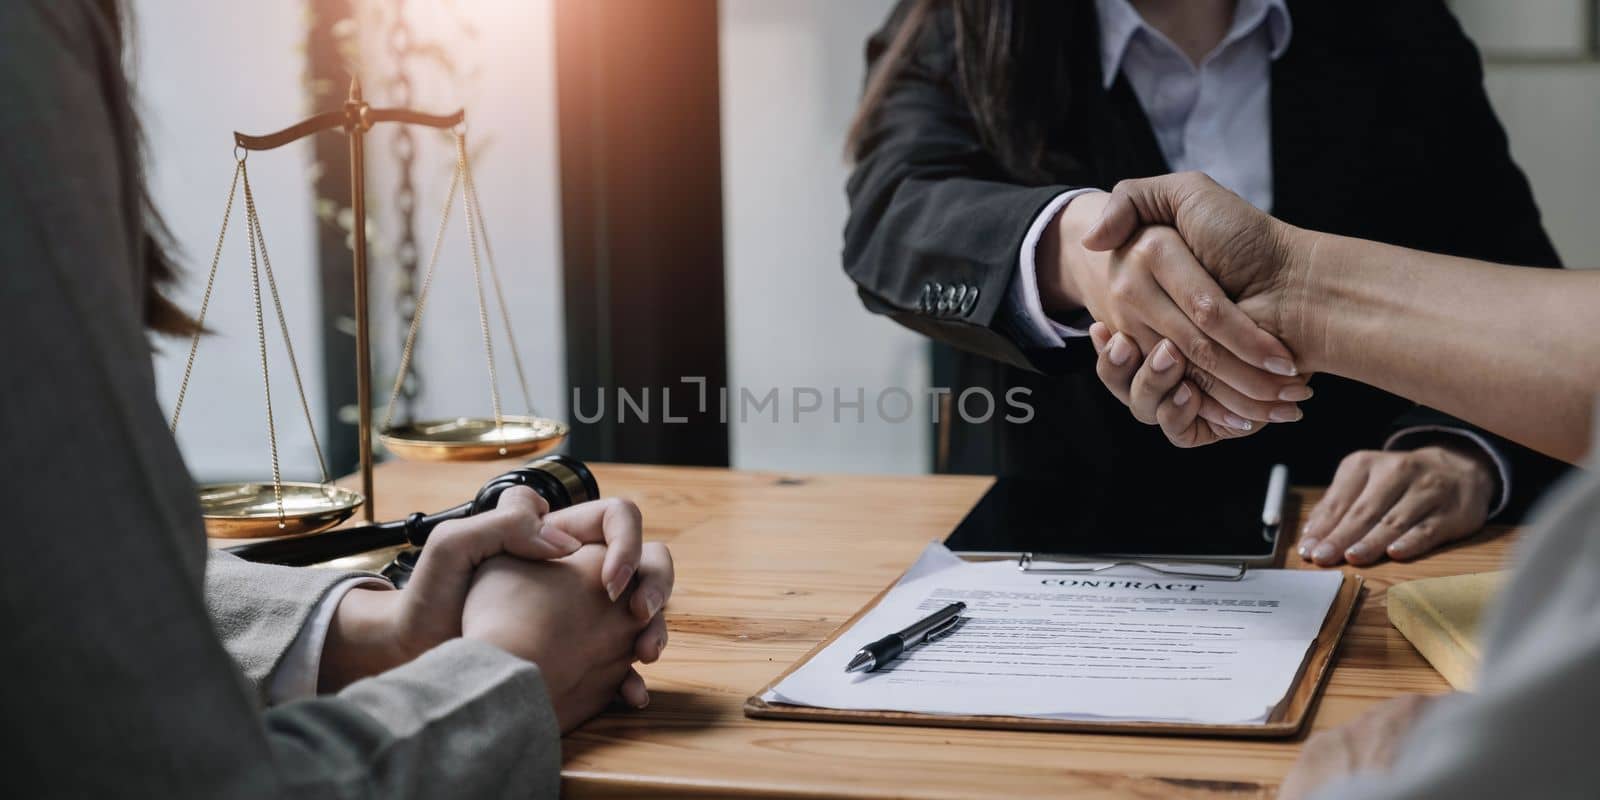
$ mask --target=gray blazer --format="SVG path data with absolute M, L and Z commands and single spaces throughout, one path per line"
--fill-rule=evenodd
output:
M 454 640 L 389 673 L 356 683 L 340 693 L 264 708 L 260 689 L 337 573 L 251 565 L 221 555 L 210 562 L 190 479 L 157 405 L 135 253 L 139 216 L 129 111 L 105 80 L 118 66 L 91 0 L 11 0 L 0 9 L 0 371 L 0 508 L 6 512 L 0 573 L 0 618 L 5 626 L 0 695 L 5 795 L 23 797 L 295 798 L 553 796 L 559 787 L 559 732 L 537 668 L 486 644 Z

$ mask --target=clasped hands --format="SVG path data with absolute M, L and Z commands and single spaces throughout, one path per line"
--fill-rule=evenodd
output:
M 1038 280 L 1046 310 L 1086 308 L 1096 321 L 1088 331 L 1097 353 L 1097 375 L 1141 423 L 1158 426 L 1175 446 L 1190 448 L 1250 435 L 1270 424 L 1294 423 L 1304 416 L 1298 404 L 1314 396 L 1309 378 L 1324 367 L 1329 344 L 1320 338 L 1323 298 L 1311 287 L 1314 235 L 1278 221 L 1198 172 L 1119 182 L 1112 192 L 1080 195 L 1069 203 L 1040 244 Z M 1409 452 L 1354 452 L 1343 461 L 1326 496 L 1314 509 L 1303 532 L 1299 554 L 1322 565 L 1373 563 L 1382 557 L 1409 558 L 1478 530 L 1485 522 L 1494 485 L 1492 461 L 1471 445 L 1444 440 Z
M 358 679 L 391 669 L 452 638 L 481 640 L 538 665 L 562 731 L 571 730 L 618 699 L 639 709 L 650 701 L 646 686 L 632 664 L 657 661 L 668 640 L 663 610 L 674 588 L 673 563 L 665 545 L 643 542 L 641 515 L 634 504 L 620 499 L 599 500 L 551 512 L 545 500 L 528 487 L 507 488 L 493 510 L 436 527 L 404 590 L 351 589 L 340 603 L 324 643 L 318 691 L 334 691 Z

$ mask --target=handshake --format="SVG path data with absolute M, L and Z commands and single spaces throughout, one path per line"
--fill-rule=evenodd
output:
M 1367 370 L 1368 356 L 1349 347 L 1354 327 L 1364 300 L 1392 297 L 1392 292 L 1351 279 L 1353 264 L 1375 263 L 1395 254 L 1358 250 L 1328 259 L 1328 238 L 1278 221 L 1198 172 L 1120 182 L 1110 194 L 1081 194 L 1057 218 L 1041 254 L 1040 289 L 1047 310 L 1087 308 L 1097 321 L 1090 327 L 1100 380 L 1145 424 L 1157 425 L 1177 447 L 1195 447 L 1252 434 L 1268 424 L 1300 421 L 1300 404 L 1314 395 L 1307 382 L 1314 372 L 1329 371 L 1355 378 L 1422 374 L 1402 362 L 1388 372 Z M 1498 467 L 1481 446 L 1443 440 L 1409 451 L 1359 451 L 1347 455 L 1301 532 L 1299 554 L 1320 565 L 1374 563 L 1382 557 L 1411 558 L 1480 529 L 1489 515 Z
M 1307 382 L 1319 363 L 1320 350 L 1309 334 L 1317 328 L 1305 294 L 1309 242 L 1297 230 L 1261 211 L 1199 172 L 1123 181 L 1109 194 L 1086 194 L 1072 200 L 1041 242 L 1039 284 L 1045 310 L 1087 309 L 1097 321 L 1090 329 L 1100 379 L 1144 424 L 1159 425 L 1173 445 L 1194 447 L 1251 434 L 1269 423 L 1297 422 L 1303 415 L 1297 404 L 1314 395 Z

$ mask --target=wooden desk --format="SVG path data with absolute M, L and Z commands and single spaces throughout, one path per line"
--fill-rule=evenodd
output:
M 1295 757 L 1300 743 L 862 726 L 748 720 L 741 704 L 898 576 L 929 541 L 942 538 L 986 489 L 989 479 L 951 476 L 885 477 L 801 475 L 709 469 L 595 465 L 603 494 L 631 498 L 642 508 L 650 537 L 669 543 L 677 563 L 677 587 L 668 609 L 670 644 L 662 662 L 642 668 L 654 698 L 644 712 L 605 714 L 566 738 L 563 792 L 571 797 L 813 796 L 966 798 L 988 796 L 1151 797 L 1270 797 Z M 1410 579 L 1497 569 L 1513 536 L 1493 533 L 1411 564 L 1386 563 L 1365 570 L 1367 592 L 1313 721 L 1317 730 L 1347 721 L 1377 701 L 1406 692 L 1448 692 L 1448 685 L 1386 620 L 1385 588 Z M 393 463 L 378 468 L 379 519 L 452 505 L 507 464 L 438 465 Z

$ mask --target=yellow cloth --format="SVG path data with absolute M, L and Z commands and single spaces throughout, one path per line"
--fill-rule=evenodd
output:
M 1489 572 L 1410 581 L 1391 588 L 1387 594 L 1389 620 L 1452 686 L 1460 691 L 1470 689 L 1481 657 L 1480 628 L 1484 612 L 1504 584 L 1506 572 Z

